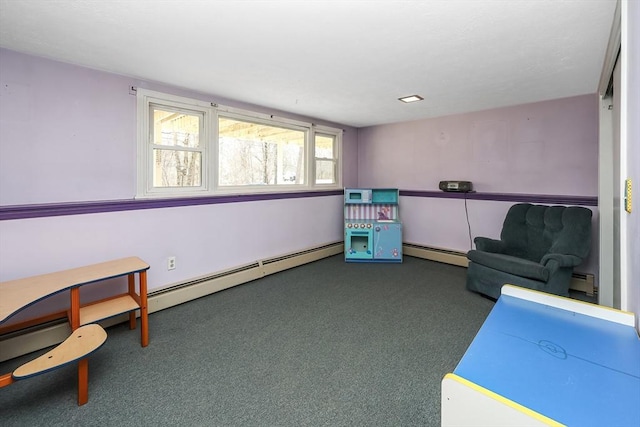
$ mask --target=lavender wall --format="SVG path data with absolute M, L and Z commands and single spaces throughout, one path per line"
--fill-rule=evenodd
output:
M 203 205 L 0 221 L 0 282 L 132 255 L 139 256 L 151 265 L 148 288 L 154 289 L 266 258 L 342 240 L 342 195 L 328 196 Z M 118 200 L 132 200 L 135 194 L 136 140 L 136 97 L 128 94 L 128 87 L 133 86 L 217 102 L 229 106 L 267 112 L 294 119 L 305 118 L 232 101 L 17 53 L 0 48 L 0 207 L 29 204 Z M 344 128 L 344 185 L 356 186 L 357 129 L 314 120 L 314 122 Z M 64 298 L 53 298 L 24 313 L 25 318 L 36 312 L 56 310 L 68 304 Z M 177 256 L 177 269 L 170 271 L 165 270 L 168 256 Z M 97 296 L 107 293 L 102 284 L 88 292 Z
M 210 95 L 195 93 L 181 89 L 97 71 L 0 49 L 0 206 L 62 202 L 132 199 L 135 195 L 136 163 L 136 96 L 129 94 L 128 88 L 132 86 L 215 102 L 225 105 L 333 126 L 344 129 L 344 162 L 348 165 L 343 174 L 345 185 L 355 185 L 357 178 L 357 168 L 353 168 L 357 157 L 357 129 L 246 104 Z
M 118 76 L 24 55 L 0 49 L 0 156 L 0 205 L 8 205 L 95 200 L 130 199 L 135 195 L 136 115 L 136 97 L 129 94 L 127 89 L 134 81 Z
M 392 186 L 404 189 L 437 190 L 439 181 L 447 179 L 473 180 L 475 190 L 481 192 L 545 194 L 597 196 L 597 166 L 598 144 L 597 96 L 594 94 L 438 118 L 364 128 L 359 131 L 359 186 Z
M 362 128 L 358 139 L 359 185 L 366 187 L 396 187 L 406 190 L 437 191 L 439 180 L 454 179 L 473 181 L 475 191 L 483 193 L 583 196 L 595 197 L 598 192 L 598 123 L 597 98 L 594 94 L 438 118 Z M 505 214 L 513 202 L 482 200 L 451 199 L 429 197 L 401 197 L 401 208 L 405 242 L 466 252 L 471 248 L 470 239 L 476 236 L 498 237 Z M 590 258 L 577 270 L 597 275 L 598 238 L 597 227 L 597 208 L 590 207 L 594 213 L 593 245 Z

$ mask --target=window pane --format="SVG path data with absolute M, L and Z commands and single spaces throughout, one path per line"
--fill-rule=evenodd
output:
M 305 131 L 250 122 L 229 118 L 219 117 L 219 156 L 218 185 L 223 186 L 256 185 L 287 185 L 304 183 L 304 154 Z
M 201 152 L 170 150 L 154 149 L 153 183 L 154 187 L 196 187 L 200 186 L 202 181 L 201 174 Z
M 336 182 L 335 171 L 335 160 L 334 156 L 335 136 L 331 135 L 327 135 L 315 134 L 315 183 L 318 184 L 333 184 Z
M 315 158 L 323 158 L 334 159 L 334 144 L 335 138 L 334 136 L 316 135 L 315 138 Z
M 201 114 L 187 114 L 183 112 L 175 111 L 168 109 L 158 109 L 152 105 L 153 127 L 152 131 L 153 137 L 153 144 L 159 145 L 198 148 L 200 145 L 200 140 Z
M 316 178 L 315 180 L 316 184 L 331 184 L 335 183 L 335 170 L 334 166 L 335 162 L 328 160 L 316 160 Z

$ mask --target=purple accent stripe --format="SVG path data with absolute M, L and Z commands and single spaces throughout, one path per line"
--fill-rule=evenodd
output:
M 178 207 L 227 203 L 237 203 L 255 201 L 330 196 L 343 194 L 343 190 L 339 190 L 333 190 L 306 192 L 276 193 L 270 193 L 239 195 L 161 199 L 127 200 L 100 201 L 12 206 L 0 207 L 0 221 L 33 218 L 100 213 L 134 210 Z
M 506 193 L 483 193 L 471 192 L 467 193 L 455 192 L 430 191 L 400 190 L 400 196 L 443 198 L 449 198 L 475 200 L 503 201 L 512 202 L 566 205 L 598 206 L 598 197 L 580 196 L 556 195 L 542 195 L 528 194 Z
M 32 205 L 24 205 L 0 207 L 0 221 L 46 217 L 113 212 L 133 210 L 154 209 L 227 203 L 237 203 L 255 201 L 343 195 L 343 190 L 327 190 L 325 191 L 253 194 L 203 197 L 140 200 L 122 200 L 64 203 Z M 400 196 L 464 199 L 517 202 L 568 205 L 598 206 L 598 197 L 551 195 L 509 194 L 499 193 L 464 193 L 433 191 L 400 190 Z

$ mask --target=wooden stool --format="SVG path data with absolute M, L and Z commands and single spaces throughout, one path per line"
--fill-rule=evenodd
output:
M 0 376 L 0 387 L 7 386 L 18 380 L 24 379 L 48 372 L 74 362 L 78 360 L 78 405 L 84 405 L 88 400 L 88 356 L 101 347 L 106 340 L 107 336 L 106 332 L 99 324 L 90 324 L 78 328 L 64 341 L 48 352 L 33 360 L 22 365 L 10 373 Z

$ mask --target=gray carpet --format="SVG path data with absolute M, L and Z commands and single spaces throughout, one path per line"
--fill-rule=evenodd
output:
M 342 254 L 302 266 L 150 315 L 150 346 L 141 349 L 138 331 L 129 331 L 125 324 L 109 328 L 107 343 L 90 358 L 89 403 L 81 407 L 76 406 L 76 366 L 70 366 L 0 389 L 0 418 L 4 426 L 40 425 L 125 426 L 129 425 L 192 426 L 436 426 L 440 424 L 440 380 L 453 370 L 491 309 L 494 302 L 464 289 L 466 269 L 410 257 L 401 264 L 344 264 Z M 0 364 L 0 372 L 8 372 L 37 353 Z

